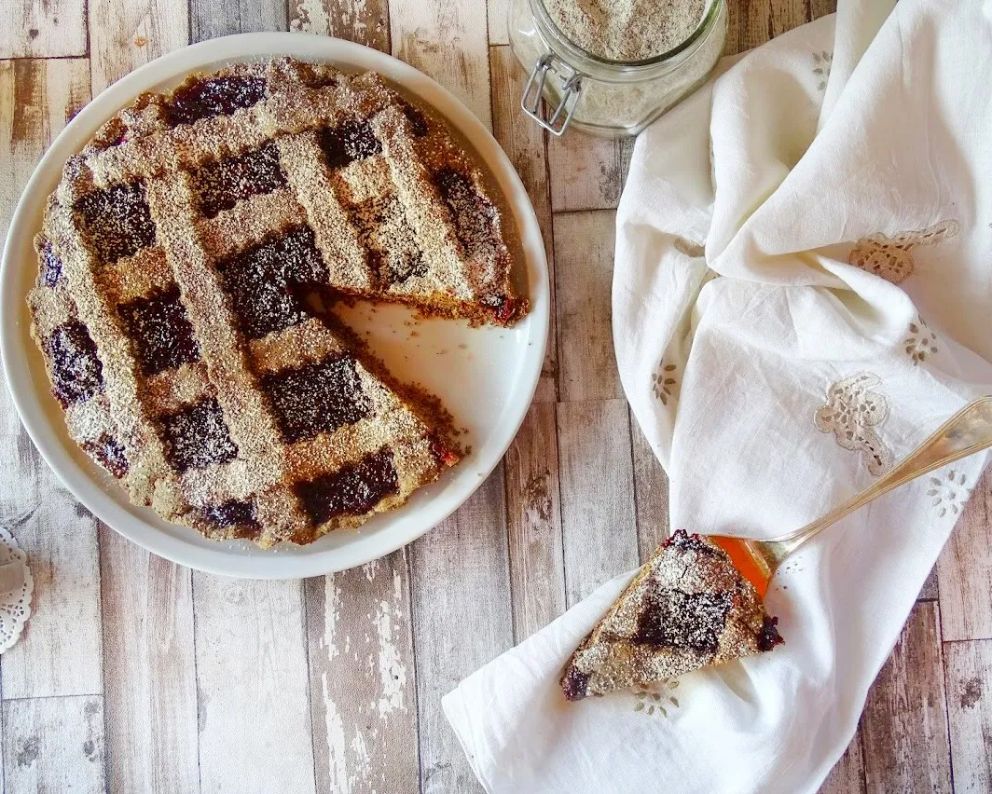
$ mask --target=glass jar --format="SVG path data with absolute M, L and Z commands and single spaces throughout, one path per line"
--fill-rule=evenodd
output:
M 560 136 L 570 125 L 592 134 L 609 137 L 637 134 L 656 118 L 704 81 L 721 56 L 727 33 L 727 14 L 725 0 L 712 0 L 699 24 L 689 37 L 673 49 L 643 61 L 612 61 L 597 57 L 568 39 L 553 22 L 542 0 L 511 0 L 509 15 L 509 36 L 512 50 L 524 69 L 530 73 L 521 102 L 523 110 L 546 129 Z M 542 95 L 547 104 L 542 108 Z

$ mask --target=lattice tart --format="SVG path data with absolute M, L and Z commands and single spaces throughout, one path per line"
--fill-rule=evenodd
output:
M 397 95 L 376 74 L 346 75 L 326 66 L 281 59 L 192 77 L 169 94 L 144 94 L 110 120 L 65 168 L 38 235 L 39 278 L 29 297 L 35 335 L 73 439 L 126 487 L 132 500 L 215 538 L 247 537 L 266 547 L 284 539 L 305 544 L 334 528 L 359 525 L 374 513 L 391 509 L 460 458 L 450 425 L 437 401 L 397 384 L 332 314 L 338 296 L 405 302 L 428 314 L 463 318 L 474 324 L 510 325 L 528 309 L 511 285 L 511 257 L 481 172 L 439 119 Z

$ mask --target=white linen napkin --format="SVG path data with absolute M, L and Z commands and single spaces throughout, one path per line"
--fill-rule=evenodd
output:
M 841 0 L 838 14 L 787 33 L 749 54 L 646 131 L 638 141 L 618 213 L 613 332 L 622 382 L 639 423 L 670 477 L 672 526 L 703 532 L 769 537 L 799 527 L 867 485 L 969 399 L 992 390 L 992 105 L 987 91 L 992 65 L 992 3 L 933 0 Z M 442 703 L 482 785 L 490 792 L 815 792 L 855 732 L 866 695 L 985 462 L 978 455 L 898 490 L 845 520 L 802 549 L 776 578 L 767 600 L 787 643 L 771 653 L 684 677 L 677 685 L 566 704 L 556 684 L 564 661 L 630 577 L 614 579 L 546 628 L 466 679 Z

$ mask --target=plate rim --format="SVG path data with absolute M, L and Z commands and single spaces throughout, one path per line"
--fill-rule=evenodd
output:
M 389 54 L 340 38 L 293 32 L 262 32 L 228 35 L 173 50 L 133 70 L 91 99 L 51 142 L 23 188 L 11 216 L 0 263 L 0 355 L 8 391 L 21 422 L 43 460 L 75 498 L 103 523 L 148 551 L 176 563 L 212 574 L 252 579 L 297 579 L 350 569 L 382 557 L 416 540 L 445 520 L 474 494 L 503 458 L 523 422 L 534 397 L 542 372 L 550 322 L 550 276 L 542 233 L 533 205 L 513 164 L 491 132 L 458 97 L 423 72 Z M 205 547 L 171 536 L 134 513 L 141 507 L 122 504 L 65 450 L 59 435 L 66 433 L 46 417 L 28 365 L 32 352 L 24 351 L 21 312 L 4 310 L 24 302 L 25 294 L 17 294 L 16 251 L 37 232 L 33 219 L 38 192 L 54 168 L 61 172 L 66 142 L 97 127 L 142 91 L 203 68 L 281 55 L 336 64 L 383 71 L 384 76 L 423 100 L 468 139 L 496 181 L 516 226 L 530 290 L 531 312 L 523 321 L 528 327 L 523 393 L 510 417 L 494 426 L 503 432 L 494 452 L 477 466 L 478 476 L 442 508 L 411 530 L 384 536 L 376 549 L 349 553 L 350 543 L 308 554 L 280 555 L 277 548 L 259 556 L 230 554 L 222 541 Z M 386 516 L 394 518 L 429 507 L 433 499 L 422 505 L 407 504 Z

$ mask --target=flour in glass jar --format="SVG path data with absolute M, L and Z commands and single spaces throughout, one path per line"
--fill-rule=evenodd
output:
M 542 0 L 552 20 L 564 36 L 589 53 L 599 58 L 616 61 L 638 61 L 656 57 L 678 46 L 692 35 L 703 17 L 707 6 L 707 0 Z

